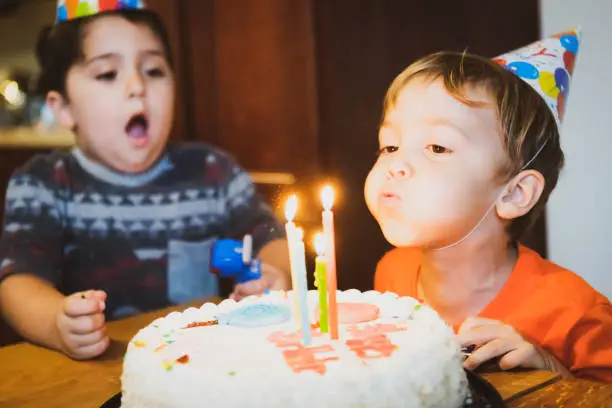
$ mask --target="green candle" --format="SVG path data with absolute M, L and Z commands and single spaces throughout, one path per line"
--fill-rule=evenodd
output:
M 315 286 L 318 290 L 319 298 L 319 310 L 320 314 L 319 321 L 320 331 L 326 333 L 329 331 L 328 324 L 328 313 L 327 290 L 326 261 L 322 254 L 325 246 L 324 241 L 323 234 L 319 233 L 315 235 L 315 248 L 318 256 L 316 257 L 315 262 L 314 282 Z

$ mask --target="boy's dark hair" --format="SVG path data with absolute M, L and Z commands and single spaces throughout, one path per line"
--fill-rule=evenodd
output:
M 148 27 L 161 42 L 168 62 L 172 67 L 172 57 L 170 44 L 166 28 L 158 15 L 152 11 L 139 9 L 123 9 L 114 11 L 102 12 L 91 16 L 65 21 L 53 26 L 43 28 L 39 36 L 36 51 L 36 56 L 41 69 L 36 92 L 44 97 L 49 91 L 56 91 L 66 98 L 66 80 L 68 72 L 72 66 L 84 57 L 82 47 L 87 25 L 99 17 L 111 15 L 117 15 L 132 23 Z
M 401 91 L 409 81 L 417 77 L 424 77 L 433 80 L 441 80 L 450 95 L 468 106 L 477 107 L 487 105 L 477 101 L 470 100 L 466 95 L 466 86 L 483 87 L 491 97 L 500 125 L 503 145 L 507 155 L 507 162 L 501 166 L 499 176 L 505 181 L 526 169 L 532 169 L 541 173 L 545 180 L 545 185 L 539 200 L 528 213 L 510 223 L 508 230 L 511 241 L 518 241 L 522 236 L 537 220 L 557 183 L 560 171 L 564 162 L 564 156 L 560 144 L 559 131 L 554 116 L 544 100 L 533 88 L 517 76 L 490 59 L 466 53 L 446 52 L 439 52 L 420 59 L 412 64 L 396 77 L 386 94 L 384 105 L 384 113 L 394 106 Z

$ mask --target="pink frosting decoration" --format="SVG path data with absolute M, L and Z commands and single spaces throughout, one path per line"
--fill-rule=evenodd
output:
M 338 324 L 355 324 L 373 321 L 379 318 L 380 312 L 379 308 L 375 305 L 366 303 L 343 302 L 345 303 L 338 303 Z M 315 310 L 315 316 L 319 316 L 319 306 Z

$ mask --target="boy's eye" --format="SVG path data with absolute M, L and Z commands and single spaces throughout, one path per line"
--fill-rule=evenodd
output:
M 377 155 L 380 156 L 388 154 L 391 154 L 398 151 L 399 147 L 397 146 L 383 146 L 378 150 Z
M 443 146 L 435 144 L 431 144 L 433 145 L 428 145 L 427 148 L 429 150 L 433 153 L 436 154 L 447 154 L 452 152 L 451 150 Z
M 106 81 L 111 81 L 115 79 L 117 75 L 117 72 L 115 71 L 110 71 L 99 74 L 96 77 L 97 80 Z

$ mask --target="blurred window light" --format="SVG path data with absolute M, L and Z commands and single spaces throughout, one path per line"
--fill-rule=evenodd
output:
M 21 91 L 17 82 L 10 80 L 5 80 L 0 86 L 0 93 L 9 104 L 13 107 L 19 109 L 24 107 L 26 101 L 26 97 L 25 93 Z

